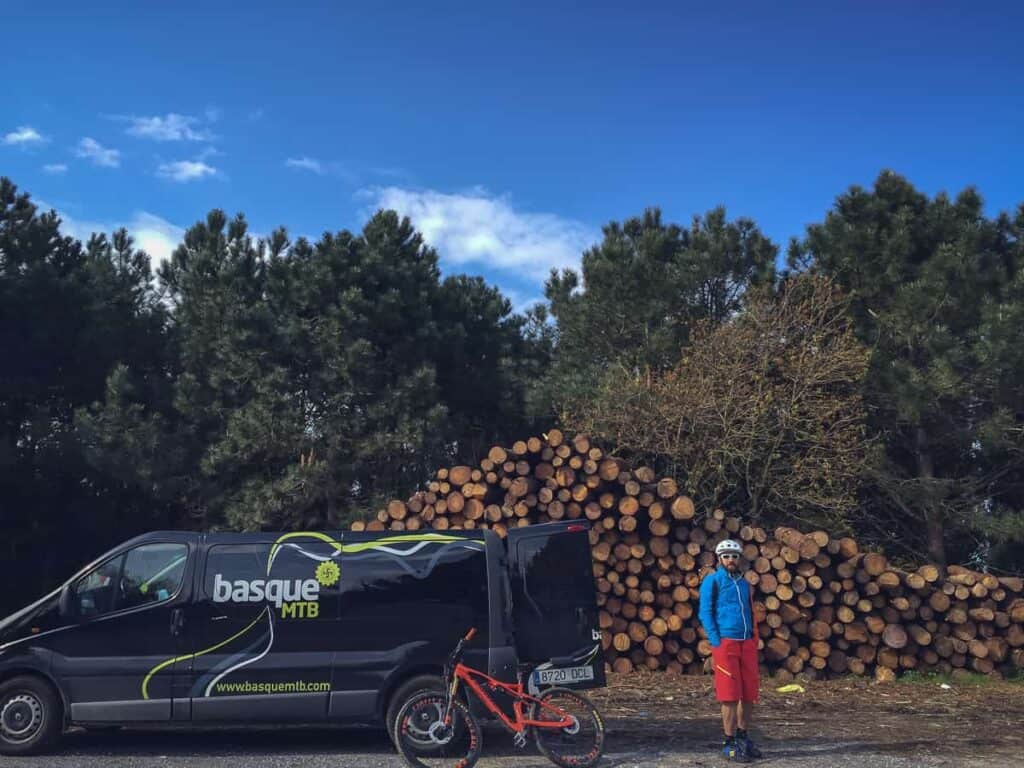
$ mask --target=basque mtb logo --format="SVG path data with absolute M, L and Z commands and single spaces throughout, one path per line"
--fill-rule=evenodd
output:
M 319 595 L 321 587 L 331 587 L 339 582 L 340 570 L 337 564 L 326 560 L 318 566 L 313 579 L 284 579 L 228 580 L 221 573 L 214 574 L 213 599 L 215 603 L 255 603 L 266 602 L 272 604 L 280 613 L 281 618 L 316 618 L 319 614 Z
M 340 577 L 340 569 L 336 563 L 329 561 L 325 561 L 318 566 L 315 573 L 316 579 L 321 586 L 328 587 L 332 586 L 337 583 Z

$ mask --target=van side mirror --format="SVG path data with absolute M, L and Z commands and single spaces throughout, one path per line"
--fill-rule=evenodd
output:
M 68 583 L 62 589 L 59 600 L 59 613 L 61 618 L 67 621 L 71 622 L 79 620 L 77 607 L 74 601 L 74 596 L 72 584 Z

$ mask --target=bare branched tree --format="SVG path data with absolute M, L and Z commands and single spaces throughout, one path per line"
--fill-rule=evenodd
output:
M 870 448 L 865 435 L 865 413 L 861 390 L 868 363 L 868 350 L 854 338 L 844 297 L 830 280 L 802 275 L 787 282 L 775 296 L 753 297 L 744 311 L 719 328 L 700 328 L 680 364 L 652 380 L 614 369 L 605 376 L 596 399 L 566 407 L 565 418 L 570 425 L 617 446 L 621 452 L 670 465 L 700 505 L 725 508 L 770 521 L 790 520 L 848 530 L 857 512 L 858 489 L 864 475 Z

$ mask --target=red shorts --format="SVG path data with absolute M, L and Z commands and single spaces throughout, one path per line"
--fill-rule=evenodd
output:
M 759 700 L 758 659 L 758 639 L 739 640 L 722 638 L 719 646 L 712 649 L 716 695 L 719 702 L 732 702 L 741 701 L 755 703 Z

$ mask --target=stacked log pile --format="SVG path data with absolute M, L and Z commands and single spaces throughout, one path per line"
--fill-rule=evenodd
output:
M 951 672 L 960 668 L 988 674 L 1024 667 L 1024 582 L 951 566 L 945 570 L 929 564 L 910 572 L 892 566 L 882 554 L 862 551 L 855 540 L 782 527 L 770 532 L 718 510 L 702 510 L 668 477 L 658 478 L 648 466 L 632 468 L 593 445 L 586 435 L 568 439 L 556 429 L 545 435 L 491 450 L 478 467 L 458 466 L 439 470 L 427 487 L 406 501 L 392 501 L 370 521 L 352 523 L 353 530 L 413 531 L 488 528 L 504 537 L 509 528 L 557 520 L 576 519 L 588 521 L 603 641 L 609 666 L 619 673 L 639 668 L 698 674 L 706 669 L 710 648 L 696 615 L 700 581 L 715 565 L 714 546 L 726 537 L 741 541 L 749 567 L 744 576 L 754 589 L 763 665 L 780 680 L 850 674 L 890 679 L 903 670 Z

